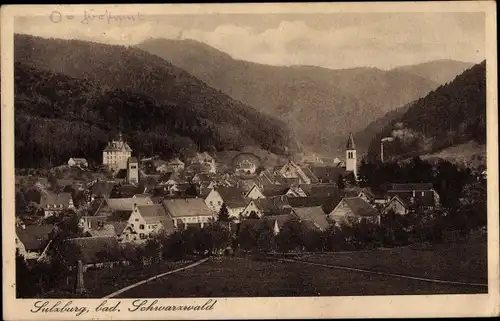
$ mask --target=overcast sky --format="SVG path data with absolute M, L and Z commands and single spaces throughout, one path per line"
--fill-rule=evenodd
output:
M 15 32 L 47 37 L 88 40 L 113 44 L 133 45 L 148 38 L 194 39 L 205 43 L 229 54 L 234 58 L 272 65 L 315 65 L 335 69 L 366 66 L 384 69 L 439 59 L 451 59 L 469 62 L 479 62 L 485 59 L 485 22 L 483 13 L 329 13 L 325 14 L 248 14 L 180 15 L 134 16 L 135 21 L 95 20 L 83 24 L 83 15 L 70 20 L 64 17 L 57 23 L 51 22 L 49 17 L 19 18 L 15 19 Z

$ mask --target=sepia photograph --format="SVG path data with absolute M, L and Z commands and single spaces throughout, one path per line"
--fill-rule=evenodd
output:
M 231 299 L 253 299 L 257 311 L 260 298 L 294 305 L 287 297 L 299 300 L 376 297 L 380 300 L 483 294 L 485 313 L 498 314 L 498 160 L 496 62 L 496 36 L 488 21 L 496 23 L 494 2 L 464 5 L 450 2 L 425 12 L 427 3 L 374 5 L 372 11 L 350 10 L 348 4 L 321 4 L 333 10 L 300 11 L 301 6 L 280 4 L 228 5 L 170 5 L 10 6 L 8 29 L 2 7 L 2 186 L 4 255 L 9 255 L 12 280 L 4 278 L 4 288 L 12 286 L 12 302 L 27 302 L 22 319 L 126 318 L 143 320 L 152 311 L 156 318 L 170 318 L 166 312 L 206 312 L 231 309 Z M 331 312 L 314 312 L 312 306 L 307 315 L 318 318 Z M 297 301 L 306 312 L 310 301 Z

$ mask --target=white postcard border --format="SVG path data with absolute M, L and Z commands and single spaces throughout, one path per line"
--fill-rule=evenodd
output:
M 372 3 L 347 3 L 269 4 L 137 5 L 114 5 L 8 6 L 2 7 L 1 18 L 1 41 L 2 125 L 2 196 L 3 258 L 3 294 L 4 320 L 47 320 L 62 319 L 66 320 L 107 319 L 135 320 L 152 319 L 203 319 L 314 318 L 444 317 L 491 316 L 500 314 L 499 277 L 499 223 L 498 200 L 498 115 L 496 43 L 496 3 L 491 1 L 445 2 Z M 53 9 L 68 14 L 74 14 L 89 8 L 113 8 L 123 13 L 135 13 L 139 10 L 145 14 L 265 13 L 364 12 L 444 12 L 448 11 L 461 12 L 483 11 L 486 15 L 487 107 L 487 149 L 488 187 L 488 294 L 466 295 L 379 296 L 284 298 L 211 298 L 218 300 L 213 310 L 181 312 L 127 312 L 127 307 L 132 307 L 133 299 L 121 300 L 121 312 L 112 314 L 90 312 L 79 316 L 67 313 L 49 313 L 43 314 L 29 312 L 37 300 L 15 299 L 14 202 L 14 194 L 13 63 L 13 15 L 49 15 Z M 162 305 L 191 304 L 203 304 L 209 298 L 183 299 L 158 299 Z M 78 299 L 73 301 L 74 305 L 85 306 L 91 310 L 103 301 L 99 299 Z M 54 303 L 59 300 L 46 300 Z

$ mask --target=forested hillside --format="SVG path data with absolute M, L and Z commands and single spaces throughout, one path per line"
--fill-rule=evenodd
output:
M 437 60 L 418 64 L 414 65 L 403 66 L 395 68 L 393 70 L 406 72 L 421 76 L 434 81 L 439 84 L 443 85 L 451 81 L 458 75 L 462 73 L 466 70 L 472 67 L 475 64 L 466 62 L 444 59 L 440 59 L 442 60 Z
M 231 56 L 207 45 L 193 40 L 150 39 L 138 45 L 138 48 L 165 59 L 186 70 L 211 86 L 220 90 L 239 100 L 286 122 L 303 148 L 317 153 L 338 155 L 337 151 L 343 154 L 343 146 L 339 149 L 339 144 L 344 145 L 349 133 L 362 130 L 372 121 L 393 110 L 425 95 L 440 85 L 431 80 L 408 72 L 393 70 L 386 71 L 375 68 L 330 69 L 312 66 L 271 66 L 233 59 Z
M 170 156 L 184 148 L 199 149 L 203 151 L 236 150 L 248 145 L 255 145 L 276 153 L 285 153 L 289 142 L 289 135 L 284 124 L 251 108 L 206 85 L 194 77 L 158 58 L 136 49 L 77 41 L 50 40 L 26 36 L 15 36 L 15 111 L 16 167 L 33 167 L 55 165 L 66 162 L 69 157 L 86 157 L 100 163 L 102 156 L 102 149 L 110 138 L 121 130 L 134 149 L 134 154 L 160 154 Z
M 414 155 L 429 154 L 457 144 L 462 144 L 472 140 L 485 145 L 486 138 L 486 63 L 483 61 L 464 72 L 447 85 L 441 86 L 425 97 L 412 103 L 404 115 L 395 119 L 382 130 L 372 141 L 369 149 L 375 156 L 380 154 L 380 140 L 385 137 L 391 137 L 391 141 L 384 143 L 384 156 L 408 157 Z

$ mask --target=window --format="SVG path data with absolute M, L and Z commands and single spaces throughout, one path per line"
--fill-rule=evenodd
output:
M 140 233 L 140 237 L 141 239 L 145 239 L 146 237 L 147 236 L 143 233 Z
M 221 201 L 218 201 L 218 205 L 221 205 Z
M 210 206 L 213 206 L 213 201 L 211 201 L 209 202 Z
M 421 195 L 422 196 L 424 196 L 424 192 L 422 190 Z
M 143 230 L 144 229 L 144 225 L 142 224 L 140 224 L 139 227 L 139 229 Z
M 137 218 L 135 218 L 135 221 L 138 222 L 140 220 Z

